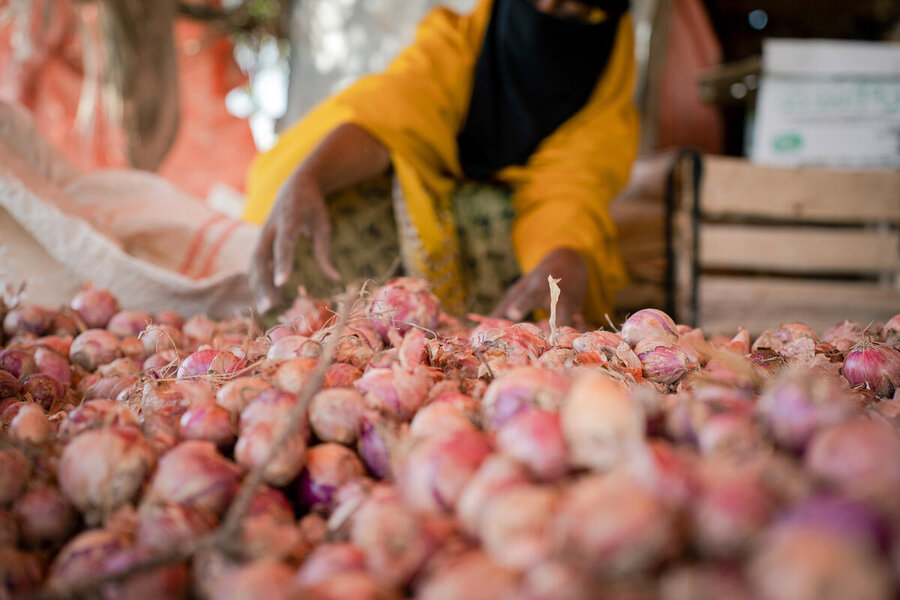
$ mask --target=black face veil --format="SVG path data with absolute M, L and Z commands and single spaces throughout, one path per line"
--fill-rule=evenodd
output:
M 619 20 L 628 7 L 628 0 L 581 0 L 606 12 L 606 19 L 599 23 L 587 23 L 561 18 L 541 12 L 528 0 L 495 0 L 491 17 L 475 69 L 472 94 L 467 118 L 457 138 L 461 165 L 466 176 L 477 179 L 486 179 L 505 166 L 525 164 L 539 143 L 584 106 L 606 66 L 613 48 Z

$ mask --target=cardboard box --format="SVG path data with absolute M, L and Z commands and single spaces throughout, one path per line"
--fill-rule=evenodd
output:
M 755 163 L 777 166 L 819 166 L 878 169 L 900 168 L 900 43 L 816 40 L 769 39 L 765 41 L 763 48 L 762 78 L 760 83 L 751 157 Z

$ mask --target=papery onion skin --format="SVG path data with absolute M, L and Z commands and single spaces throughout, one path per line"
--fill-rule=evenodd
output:
M 0 505 L 8 504 L 17 498 L 25 489 L 28 472 L 28 460 L 22 452 L 15 448 L 0 449 Z
M 177 372 L 178 378 L 193 378 L 211 374 L 220 375 L 232 375 L 244 367 L 243 361 L 230 352 L 210 349 L 205 350 L 199 350 L 186 357 L 181 363 Z
M 89 329 L 74 338 L 70 351 L 70 360 L 88 371 L 94 371 L 97 367 L 111 362 L 119 356 L 119 338 L 103 329 Z
M 5 333 L 9 336 L 14 336 L 23 333 L 29 333 L 37 336 L 46 335 L 49 331 L 52 325 L 55 313 L 42 307 L 34 305 L 25 305 L 10 310 L 5 316 L 3 320 L 3 328 Z
M 107 290 L 93 288 L 89 283 L 70 301 L 70 306 L 82 319 L 88 328 L 104 328 L 110 320 L 119 310 L 118 300 Z
M 57 488 L 44 486 L 31 489 L 18 498 L 13 506 L 13 512 L 17 519 L 22 541 L 28 546 L 33 548 L 48 545 L 56 547 L 66 541 L 75 529 L 76 525 L 76 514 Z
M 324 443 L 309 448 L 306 453 L 305 468 L 298 483 L 298 495 L 302 503 L 312 509 L 329 513 L 334 501 L 337 490 L 345 484 L 364 475 L 366 469 L 355 453 L 338 443 Z
M 876 395 L 882 398 L 890 398 L 900 385 L 900 351 L 887 344 L 879 342 L 864 342 L 848 353 L 845 358 L 842 372 L 844 376 L 851 385 L 863 385 L 868 389 L 873 390 Z
M 218 453 L 214 444 L 204 441 L 187 441 L 176 446 L 161 457 L 148 489 L 149 499 L 156 501 L 166 501 L 180 503 L 220 515 L 230 503 L 237 489 L 240 471 L 237 465 Z
M 14 348 L 10 348 L 5 350 L 0 351 L 0 369 L 9 373 L 14 377 L 22 381 L 36 371 L 37 367 L 34 359 L 32 355 L 26 351 Z
M 437 327 L 440 315 L 439 300 L 428 290 L 424 281 L 400 277 L 392 280 L 380 288 L 375 294 L 367 312 L 372 327 L 384 340 L 388 342 L 388 331 L 393 327 L 402 334 L 414 326 L 419 326 L 432 331 Z
M 10 424 L 9 433 L 11 438 L 24 444 L 37 445 L 43 444 L 49 440 L 55 428 L 50 422 L 44 410 L 39 405 L 32 403 L 25 403 Z
M 343 444 L 351 444 L 355 442 L 360 432 L 362 415 L 365 409 L 365 402 L 361 394 L 354 389 L 340 388 L 323 389 L 313 397 L 309 407 L 309 420 L 313 431 L 320 440 L 327 442 L 335 442 Z
M 636 312 L 629 317 L 622 326 L 621 337 L 633 348 L 642 340 L 649 337 L 656 337 L 676 341 L 679 335 L 674 321 L 663 311 L 656 309 L 644 309 Z
M 135 498 L 156 462 L 155 451 L 138 430 L 130 427 L 111 427 L 84 432 L 74 438 L 63 450 L 59 468 L 59 484 L 66 498 L 85 515 L 86 521 L 91 524 L 98 523 L 114 510 Z
M 683 349 L 676 343 L 662 338 L 654 337 L 646 337 L 635 345 L 634 350 L 641 362 L 643 376 L 652 381 L 664 384 L 673 384 L 692 367 L 690 359 Z

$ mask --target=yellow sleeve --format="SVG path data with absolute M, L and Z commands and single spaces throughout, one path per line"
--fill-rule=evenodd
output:
M 452 187 L 452 178 L 460 175 L 455 138 L 467 108 L 474 65 L 490 12 L 491 0 L 482 0 L 471 15 L 460 16 L 447 9 L 435 9 L 420 23 L 414 43 L 402 52 L 383 73 L 366 77 L 342 92 L 324 101 L 283 134 L 274 148 L 256 158 L 248 173 L 245 219 L 262 224 L 270 211 L 279 187 L 296 167 L 326 135 L 342 124 L 352 122 L 362 127 L 384 144 L 391 154 L 395 166 L 415 173 L 424 189 L 435 195 L 447 194 Z
M 524 167 L 510 167 L 500 172 L 499 176 L 513 186 L 516 215 L 512 234 L 514 247 L 522 270 L 526 272 L 535 267 L 549 251 L 563 246 L 580 252 L 588 264 L 589 280 L 584 316 L 592 323 L 605 323 L 604 314 L 612 310 L 614 291 L 624 286 L 627 279 L 619 252 L 616 230 L 608 214 L 609 203 L 625 186 L 637 151 L 639 127 L 637 112 L 632 99 L 634 76 L 633 32 L 630 17 L 625 14 L 620 23 L 614 48 L 606 72 L 594 91 L 588 104 L 541 144 Z M 565 281 L 560 286 L 565 294 Z

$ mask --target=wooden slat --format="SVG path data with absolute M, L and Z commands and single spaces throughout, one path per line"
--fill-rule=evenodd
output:
M 783 169 L 757 166 L 740 159 L 706 155 L 704 160 L 701 196 L 700 200 L 703 213 L 708 216 L 743 216 L 821 222 L 900 222 L 900 172 L 885 171 L 871 172 L 849 172 L 821 169 Z
M 818 227 L 777 227 L 705 224 L 700 227 L 700 263 L 702 267 L 820 273 L 876 273 L 900 269 L 900 232 L 857 229 L 833 229 Z
M 705 276 L 701 280 L 699 286 L 698 324 L 706 334 L 735 333 L 740 325 L 756 334 L 785 322 L 799 321 L 805 323 L 821 334 L 827 328 L 847 318 L 865 323 L 885 321 L 900 312 L 900 289 L 873 284 L 824 281 L 782 280 L 767 278 Z

